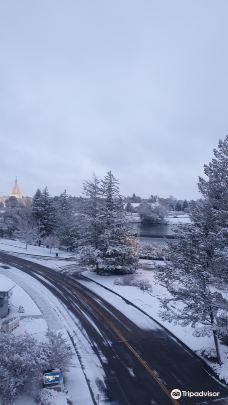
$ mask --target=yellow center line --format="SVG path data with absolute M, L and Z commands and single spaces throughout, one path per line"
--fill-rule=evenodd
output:
M 87 302 L 87 304 L 93 308 L 106 323 L 111 329 L 118 337 L 120 340 L 137 359 L 140 363 L 146 370 L 152 379 L 159 385 L 162 390 L 169 398 L 173 405 L 180 405 L 178 401 L 175 399 L 171 397 L 170 392 L 166 386 L 162 383 L 147 363 L 137 352 L 128 342 L 122 334 L 116 327 L 111 320 L 107 318 L 87 296 L 83 293 L 81 291 L 75 290 L 75 292 L 83 297 L 83 300 Z

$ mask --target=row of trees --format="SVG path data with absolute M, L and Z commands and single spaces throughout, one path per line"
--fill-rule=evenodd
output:
M 170 243 L 170 256 L 165 267 L 159 268 L 157 277 L 170 293 L 170 297 L 160 300 L 164 309 L 162 316 L 165 320 L 177 322 L 184 326 L 191 324 L 195 329 L 195 334 L 199 336 L 208 335 L 213 335 L 214 339 L 218 362 L 222 363 L 219 347 L 219 340 L 227 336 L 228 328 L 228 302 L 226 292 L 228 284 L 228 135 L 224 141 L 220 141 L 218 149 L 214 150 L 214 158 L 204 169 L 206 178 L 199 178 L 199 189 L 203 199 L 191 204 L 190 214 L 191 224 L 184 226 L 177 234 L 177 241 Z
M 152 195 L 148 198 L 142 198 L 134 193 L 131 197 L 126 197 L 127 207 L 133 211 L 131 212 L 137 212 L 137 211 L 132 204 L 150 203 L 154 204 L 157 203 L 163 208 L 167 210 L 168 211 L 177 211 L 188 212 L 189 206 L 189 202 L 186 200 L 179 200 L 172 196 L 165 198 L 160 197 L 156 195 Z
M 119 188 L 119 183 L 110 170 L 103 179 L 99 179 L 95 176 L 90 180 L 85 182 L 83 186 L 84 192 L 84 197 L 76 200 L 68 195 L 65 190 L 60 196 L 51 197 L 46 187 L 42 192 L 38 189 L 33 199 L 32 208 L 9 209 L 4 213 L 7 224 L 11 226 L 12 235 L 25 242 L 26 248 L 29 243 L 44 244 L 50 248 L 61 246 L 71 250 L 77 249 L 84 264 L 93 265 L 97 272 L 109 272 L 128 273 L 136 271 L 138 259 L 138 245 L 135 237 L 130 231 L 126 217 L 123 200 Z

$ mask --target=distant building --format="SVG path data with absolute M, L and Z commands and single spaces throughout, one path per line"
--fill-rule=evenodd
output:
M 23 198 L 20 188 L 18 184 L 17 177 L 16 177 L 14 185 L 11 192 L 10 196 L 17 198 L 17 200 L 21 200 Z
M 22 194 L 17 178 L 16 178 L 10 194 L 9 196 L 0 196 L 0 202 L 3 207 L 5 207 L 7 203 L 7 202 L 10 198 L 15 199 L 15 197 L 17 201 L 20 206 L 24 206 L 27 207 L 31 206 L 32 200 L 32 198 L 30 197 L 24 197 Z
M 0 275 L 0 318 L 2 318 L 6 316 L 8 314 L 9 310 L 9 300 L 12 294 L 12 289 L 16 286 L 14 285 L 16 284 L 6 277 L 2 275 Z

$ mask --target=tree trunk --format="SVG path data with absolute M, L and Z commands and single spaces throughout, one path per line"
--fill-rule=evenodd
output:
M 217 331 L 213 329 L 213 336 L 216 350 L 217 358 L 219 365 L 223 364 L 222 363 L 222 361 L 220 351 L 219 343 L 217 333 Z M 214 326 L 214 315 L 211 309 L 210 316 L 212 327 Z

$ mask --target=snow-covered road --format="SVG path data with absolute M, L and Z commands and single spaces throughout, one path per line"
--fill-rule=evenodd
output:
M 96 355 L 103 369 L 99 369 L 98 379 L 93 387 L 99 387 L 101 392 L 106 389 L 110 399 L 119 399 L 121 404 L 151 404 L 152 399 L 156 404 L 172 403 L 169 394 L 169 390 L 177 386 L 185 390 L 198 391 L 204 389 L 219 390 L 223 396 L 227 394 L 227 390 L 208 374 L 203 365 L 196 357 L 173 338 L 168 335 L 162 328 L 153 328 L 148 324 L 147 330 L 143 324 L 138 326 L 122 313 L 123 301 L 118 303 L 120 311 L 97 295 L 90 291 L 86 287 L 79 284 L 77 280 L 56 272 L 46 267 L 22 259 L 0 254 L 1 260 L 9 264 L 17 262 L 17 267 L 34 276 L 59 298 L 65 305 L 67 309 L 62 306 L 59 312 L 58 300 L 48 304 L 57 308 L 57 312 L 62 313 L 63 319 L 66 315 L 68 326 L 73 320 L 75 333 L 82 332 L 75 339 L 76 347 L 80 357 L 85 361 L 86 355 L 80 338 L 87 340 L 87 357 L 92 369 L 96 363 Z M 106 380 L 100 378 L 104 369 Z M 91 370 L 86 369 L 87 377 Z M 94 377 L 94 371 L 90 374 Z M 78 327 L 75 328 L 75 321 Z

